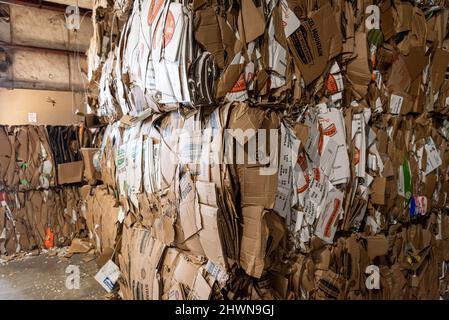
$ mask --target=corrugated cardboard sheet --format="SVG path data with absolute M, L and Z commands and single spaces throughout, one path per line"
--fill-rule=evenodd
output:
M 83 172 L 83 161 L 76 161 L 80 146 L 92 147 L 102 130 L 93 133 L 78 126 L 27 126 L 0 126 L 0 253 L 11 255 L 23 251 L 69 245 L 74 237 L 86 237 L 88 233 L 85 221 L 85 214 L 77 185 L 72 184 L 82 182 Z M 97 169 L 88 168 L 91 174 L 95 174 Z

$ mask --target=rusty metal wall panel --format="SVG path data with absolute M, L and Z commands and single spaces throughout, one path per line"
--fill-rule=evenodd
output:
M 88 49 L 89 43 L 93 30 L 91 19 L 87 16 L 81 19 L 80 28 L 76 33 L 66 28 L 66 21 L 63 13 L 21 6 L 16 6 L 10 5 L 10 18 L 12 30 L 12 43 L 17 44 L 28 45 L 60 49 L 66 49 L 84 51 Z

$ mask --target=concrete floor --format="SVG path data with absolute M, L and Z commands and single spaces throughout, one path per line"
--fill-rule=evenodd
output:
M 61 258 L 57 256 L 49 256 L 45 253 L 37 256 L 27 256 L 18 260 L 13 260 L 6 263 L 0 264 L 0 300 L 101 300 L 106 299 L 107 292 L 98 284 L 94 277 L 98 269 L 95 260 L 86 261 L 94 257 L 88 254 L 75 254 L 69 259 Z M 79 289 L 66 289 L 66 269 L 68 265 L 75 265 L 79 266 L 80 276 L 80 284 Z

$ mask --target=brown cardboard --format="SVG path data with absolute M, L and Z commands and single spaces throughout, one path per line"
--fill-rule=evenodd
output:
M 230 129 L 241 130 L 244 134 L 248 129 L 253 131 L 253 136 L 261 126 L 263 119 L 263 111 L 259 109 L 252 108 L 247 104 L 239 104 L 233 108 L 231 112 L 229 127 Z M 234 138 L 242 145 L 246 144 L 246 143 L 252 136 L 248 134 L 244 135 L 242 141 L 239 135 L 234 135 Z M 235 131 L 230 131 L 231 136 Z
M 94 165 L 94 159 L 93 161 L 94 155 L 101 149 L 97 148 L 80 148 L 80 152 L 81 152 L 83 158 L 84 168 L 84 178 L 91 184 L 95 184 L 96 180 L 100 178 L 100 174 L 96 169 Z
M 310 128 L 307 126 L 303 124 L 296 124 L 294 128 L 297 137 L 302 143 L 306 143 L 308 141 L 310 132 Z
M 89 229 L 93 235 L 93 239 L 96 243 L 97 251 L 101 253 L 116 248 L 116 244 L 117 234 L 119 230 L 118 223 L 119 215 L 121 209 L 117 206 L 117 201 L 113 195 L 108 193 L 108 189 L 103 186 L 100 186 L 90 189 L 89 192 L 84 198 L 87 204 L 86 221 Z
M 197 272 L 197 273 L 193 286 L 192 290 L 190 292 L 189 296 L 189 300 L 209 300 L 210 297 L 212 292 L 212 288 L 211 287 L 204 277 L 202 276 L 201 272 Z
M 225 257 L 223 249 L 223 240 L 220 238 L 218 226 L 218 215 L 220 214 L 218 209 L 204 204 L 200 204 L 200 210 L 202 221 L 203 227 L 199 233 L 199 239 L 202 247 L 207 257 L 215 263 L 225 268 L 226 264 Z
M 58 164 L 58 183 L 60 184 L 64 184 L 77 183 L 82 181 L 83 173 L 84 166 L 83 161 L 77 161 L 73 162 L 66 163 L 60 164 Z
M 174 285 L 179 285 L 179 289 L 183 296 L 187 294 L 186 293 L 184 285 L 178 282 L 174 281 L 173 277 L 176 267 L 183 255 L 180 251 L 173 247 L 167 248 L 161 264 L 159 273 L 161 278 L 162 288 L 161 293 L 162 291 L 162 299 L 170 299 L 168 298 L 175 299 L 171 295 L 171 290 L 178 290 L 178 289 L 173 289 Z
M 196 188 L 198 196 L 198 200 L 200 203 L 212 206 L 217 206 L 218 202 L 217 201 L 217 193 L 215 183 L 209 182 L 197 181 L 196 184 Z
M 215 11 L 212 7 L 209 7 L 204 9 L 196 11 L 195 16 L 195 39 L 208 51 L 214 56 L 214 60 L 220 68 L 224 68 L 224 56 L 223 41 L 222 41 L 220 28 Z
M 169 291 L 167 300 L 184 300 L 186 299 L 185 294 L 185 290 L 184 290 L 182 285 L 178 283 L 175 283 L 170 289 Z
M 191 290 L 193 289 L 196 280 L 196 276 L 198 273 L 199 266 L 188 259 L 188 257 L 184 255 L 181 255 L 175 267 L 173 275 L 173 279 L 187 288 Z
M 335 299 L 341 298 L 344 288 L 344 284 L 345 282 L 342 275 L 336 273 L 331 270 L 319 270 L 314 273 L 318 279 L 317 284 L 318 288 L 331 297 Z
M 394 22 L 392 12 L 391 1 L 389 0 L 385 0 L 381 2 L 380 9 L 381 13 L 380 18 L 381 27 L 384 37 L 385 41 L 391 38 L 396 32 L 395 31 Z
M 13 164 L 11 155 L 13 155 L 12 152 L 12 148 L 6 131 L 2 126 L 0 129 L 0 178 L 6 180 L 7 184 L 9 184 L 8 180 L 8 174 L 7 174 L 10 169 L 9 169 Z
M 265 30 L 265 20 L 261 11 L 254 4 L 253 0 L 243 1 L 240 13 L 241 13 L 242 27 L 243 30 L 240 30 L 240 33 L 244 35 L 245 42 L 249 43 L 253 41 L 263 34 Z
M 268 235 L 269 231 L 264 218 L 265 212 L 264 208 L 259 206 L 246 206 L 242 208 L 243 222 L 243 232 L 241 242 L 240 259 L 240 263 L 247 274 L 257 278 L 261 277 L 264 267 L 264 261 Z
M 288 288 L 288 284 L 289 282 L 287 278 L 278 273 L 275 273 L 274 272 L 272 281 L 273 287 L 278 293 L 282 300 L 287 298 Z
M 367 92 L 368 86 L 371 79 L 371 73 L 369 69 L 368 62 L 368 53 L 367 38 L 365 33 L 359 32 L 355 32 L 355 46 L 354 51 L 356 55 L 355 59 L 348 62 L 347 69 L 347 74 L 350 81 L 352 85 L 354 90 L 361 96 L 365 96 Z
M 73 239 L 71 244 L 68 250 L 67 249 L 66 257 L 70 257 L 72 255 L 76 253 L 85 253 L 89 252 L 92 248 L 92 244 L 89 242 L 81 239 L 75 238 L 77 239 Z
M 262 206 L 268 209 L 273 208 L 277 189 L 277 174 L 267 175 L 261 173 L 261 167 L 255 166 L 251 167 L 240 167 L 238 168 L 242 199 L 242 206 Z
M 191 177 L 190 172 L 186 172 L 180 181 L 180 192 L 181 198 L 179 206 L 179 215 L 180 221 L 184 236 L 184 239 L 189 239 L 193 235 L 197 233 L 202 227 L 201 218 L 200 214 L 199 209 L 198 199 L 196 190 L 195 185 Z
M 228 92 L 232 92 L 232 91 L 238 81 L 237 87 L 242 89 L 246 86 L 245 82 L 243 78 L 243 73 L 245 65 L 238 60 L 235 64 L 230 64 L 226 69 L 222 76 L 219 80 L 217 86 L 217 90 L 216 97 L 219 98 L 224 97 Z
M 80 230 L 85 229 L 84 221 L 81 217 L 81 212 L 78 201 L 79 197 L 76 189 L 71 187 L 65 187 L 57 190 L 50 189 L 45 191 L 33 191 L 0 193 L 0 200 L 5 194 L 6 202 L 12 215 L 17 221 L 17 229 L 15 230 L 8 223 L 9 219 L 6 220 L 7 244 L 11 246 L 7 248 L 9 254 L 15 253 L 18 245 L 22 246 L 21 250 L 29 251 L 35 248 L 45 248 L 49 227 L 54 236 L 53 246 L 69 246 L 75 236 L 80 234 Z
M 413 12 L 413 7 L 410 3 L 398 1 L 397 0 L 393 2 L 396 9 L 394 16 L 395 22 L 395 29 L 396 33 L 407 31 L 411 29 L 411 25 Z
M 173 213 L 175 209 L 175 200 L 173 192 L 168 192 L 165 196 L 161 198 L 161 202 L 160 207 L 157 212 L 159 213 L 155 218 L 154 222 L 155 228 L 152 228 L 153 233 L 154 237 L 160 240 L 167 245 L 171 245 L 175 238 L 175 229 L 174 227 L 175 217 Z
M 404 61 L 409 75 L 412 83 L 417 77 L 420 76 L 428 62 L 428 59 L 426 55 L 425 48 L 420 46 L 416 46 L 409 48 L 407 56 L 402 57 Z
M 223 42 L 223 46 L 225 53 L 225 65 L 229 65 L 229 64 L 238 50 L 238 45 L 236 48 L 236 43 L 237 39 L 234 32 L 226 21 L 223 16 L 218 15 L 217 17 L 220 28 L 221 37 Z M 217 65 L 220 66 L 220 62 L 218 60 Z
M 374 236 L 366 237 L 367 241 L 367 253 L 368 257 L 372 262 L 375 257 L 386 255 L 388 251 L 389 245 L 388 247 L 388 242 L 385 236 L 381 235 L 377 235 L 379 236 Z
M 386 204 L 385 203 L 385 198 L 386 182 L 386 178 L 382 177 L 376 177 L 373 182 L 371 188 L 371 199 L 372 203 L 382 205 Z
M 432 89 L 434 93 L 440 90 L 447 68 L 449 64 L 449 52 L 438 48 L 435 52 L 432 61 L 430 69 L 430 80 L 432 85 Z
M 157 274 L 161 260 L 162 259 L 166 248 L 164 244 L 158 240 L 151 237 L 150 232 L 144 229 L 134 228 L 132 234 L 130 253 L 131 256 L 129 273 L 130 277 L 132 294 L 134 299 L 139 300 L 150 300 L 159 299 L 159 282 Z
M 84 117 L 84 123 L 87 129 L 88 128 L 96 128 L 106 125 L 101 122 L 99 117 L 94 114 L 86 114 Z
M 302 22 L 300 28 L 293 34 L 289 37 L 288 41 L 289 47 L 304 79 L 306 86 L 321 75 L 327 67 L 329 59 L 335 57 L 341 50 L 342 37 L 336 22 L 330 5 L 324 5 L 310 15 L 309 19 Z
M 411 83 L 411 79 L 407 65 L 401 55 L 398 55 L 396 59 L 393 62 L 392 67 L 390 71 L 391 73 L 388 79 L 387 87 L 391 90 L 395 90 L 399 91 L 404 90 L 408 90 Z
M 266 256 L 268 257 L 277 250 L 280 244 L 281 240 L 285 237 L 286 233 L 286 229 L 285 222 L 282 218 L 273 211 L 268 211 L 264 217 L 269 230 L 269 242 L 267 246 L 266 252 Z

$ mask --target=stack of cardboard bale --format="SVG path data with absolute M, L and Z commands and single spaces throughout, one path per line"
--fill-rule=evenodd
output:
M 72 168 L 69 170 L 56 166 L 65 163 L 69 164 L 79 159 L 68 159 L 71 153 L 79 153 L 78 134 L 79 128 L 74 126 L 28 126 L 0 126 L 0 254 L 12 255 L 21 251 L 28 251 L 56 246 L 68 245 L 74 237 L 81 236 L 85 229 L 85 224 L 81 209 L 81 200 L 77 186 L 69 185 L 71 179 L 77 176 L 81 179 L 83 167 L 79 168 L 78 172 Z M 63 139 L 58 140 L 56 145 L 55 137 L 60 137 L 61 132 L 70 133 Z M 59 152 L 54 151 L 58 148 Z
M 160 0 L 94 1 L 94 34 L 89 51 L 90 104 L 97 114 L 109 120 L 98 158 L 104 185 L 89 190 L 86 208 L 101 249 L 108 247 L 121 272 L 120 293 L 127 299 L 436 299 L 448 290 L 449 228 L 447 197 L 449 190 L 449 79 L 446 73 L 449 64 L 448 1 L 383 1 L 206 0 L 178 1 Z M 116 211 L 112 214 L 104 207 L 108 205 Z

